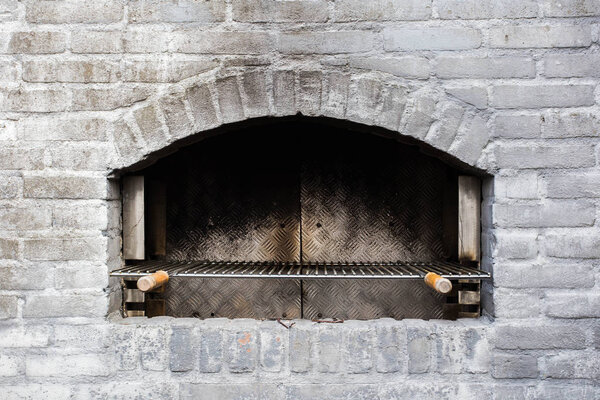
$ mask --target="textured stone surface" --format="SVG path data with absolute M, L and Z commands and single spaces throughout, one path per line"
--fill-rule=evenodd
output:
M 600 159 L 598 20 L 600 6 L 596 0 L 244 0 L 226 1 L 92 0 L 34 1 L 0 0 L 0 338 L 0 375 L 3 398 L 85 399 L 90 398 L 329 398 L 468 399 L 599 398 L 600 298 L 598 294 Z M 486 316 L 479 320 L 439 321 L 347 321 L 335 325 L 298 321 L 288 330 L 274 321 L 120 318 L 114 313 L 120 305 L 118 279 L 109 280 L 107 272 L 121 265 L 119 169 L 156 160 L 155 151 L 204 138 L 223 123 L 299 114 L 361 123 L 365 129 L 383 128 L 425 143 L 424 150 L 438 149 L 484 176 L 482 262 L 495 276 L 484 288 Z

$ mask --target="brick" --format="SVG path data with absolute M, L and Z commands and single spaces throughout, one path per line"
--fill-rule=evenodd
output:
M 524 350 L 531 349 L 582 349 L 586 347 L 586 332 L 579 328 L 568 325 L 558 325 L 554 326 L 546 323 L 537 325 L 521 324 L 500 326 L 495 329 L 495 336 L 494 343 L 496 348 L 509 350 L 518 349 Z
M 590 173 L 585 173 L 580 172 L 576 173 L 545 176 L 545 184 L 547 196 L 551 198 L 576 198 L 589 197 L 593 198 L 600 197 L 600 174 L 594 172 Z
M 289 336 L 289 359 L 290 369 L 292 372 L 299 373 L 306 372 L 311 370 L 312 337 L 311 336 L 310 331 L 303 329 L 298 328 L 290 330 Z
M 526 57 L 506 56 L 502 57 L 443 56 L 436 58 L 435 69 L 435 74 L 441 78 L 465 78 L 472 79 L 505 78 L 531 78 L 535 77 L 535 63 L 532 58 Z
M 597 231 L 592 230 L 587 232 L 551 233 L 546 235 L 544 241 L 547 256 L 562 258 L 595 258 L 600 257 L 600 236 Z
M 194 120 L 194 125 L 197 130 L 202 130 L 217 126 L 219 122 L 217 114 L 210 90 L 208 84 L 199 84 L 186 90 L 186 97 L 191 109 Z
M 13 265 L 8 264 L 8 265 L 0 267 L 0 277 L 3 283 L 3 288 L 9 290 L 20 290 L 43 289 L 53 286 L 54 278 L 54 273 L 53 266 L 42 263 L 35 263 L 37 264 Z
M 55 325 L 53 339 L 53 345 L 64 348 L 86 350 L 87 352 L 100 351 L 104 351 L 110 343 L 111 337 L 111 333 L 108 325 L 62 325 Z
M 496 137 L 512 139 L 525 138 L 539 138 L 541 133 L 541 125 L 540 127 L 541 116 L 536 114 L 532 115 L 514 114 L 498 114 L 494 121 L 494 136 Z
M 112 379 L 108 382 L 98 382 L 91 384 L 86 384 L 78 383 L 72 387 L 72 398 L 85 399 L 125 399 L 137 397 L 141 399 L 155 399 L 166 400 L 178 398 L 178 389 L 179 385 L 171 381 L 161 382 L 158 380 L 154 380 L 143 382 L 133 382 L 130 380 L 124 380 L 120 379 Z
M 0 168 L 7 170 L 20 170 L 24 169 L 29 170 L 38 170 L 44 168 L 44 148 L 12 147 L 5 147 L 0 149 Z
M 430 68 L 428 59 L 421 57 L 396 57 L 392 58 L 372 57 L 350 57 L 349 62 L 350 67 L 368 70 L 376 70 L 392 74 L 396 76 L 408 78 L 427 79 L 430 75 Z
M 141 329 L 136 329 L 136 341 L 140 351 L 140 357 L 142 368 L 149 371 L 162 371 L 166 370 L 169 363 L 169 357 L 168 352 L 169 346 L 167 342 L 167 333 L 165 327 L 155 326 L 145 326 Z
M 20 9 L 18 0 L 4 0 L 0 2 L 0 21 L 13 21 L 18 18 L 20 13 Z
M 319 71 L 300 71 L 298 74 L 298 84 L 296 88 L 296 93 L 295 98 L 297 110 L 301 112 L 304 115 L 316 115 L 319 113 L 321 105 L 322 83 L 322 73 Z
M 569 85 L 522 85 L 500 85 L 492 87 L 491 107 L 500 108 L 529 108 L 562 107 L 588 106 L 594 104 L 594 87 L 590 85 L 579 85 L 575 84 Z
M 194 348 L 194 338 L 191 329 L 183 327 L 173 327 L 169 344 L 170 348 L 170 358 L 169 369 L 173 372 L 186 372 L 194 369 L 196 358 Z
M 114 147 L 107 143 L 97 144 L 93 147 L 79 143 L 73 143 L 65 144 L 61 143 L 58 147 L 48 148 L 46 153 L 50 160 L 50 166 L 55 169 L 78 171 L 102 171 L 106 170 L 108 165 L 110 165 L 113 157 Z
M 446 151 L 451 145 L 456 135 L 464 114 L 464 108 L 453 103 L 448 102 L 446 103 L 442 103 L 437 107 L 441 108 L 440 113 L 439 122 L 430 129 L 425 138 L 425 141 L 435 147 Z
M 21 366 L 21 362 L 20 357 L 14 355 L 4 354 L 0 354 L 0 377 L 12 377 L 16 376 L 20 374 Z M 5 395 L 7 393 L 3 391 Z
M 49 260 L 103 260 L 106 256 L 106 238 L 72 238 L 64 239 L 51 238 L 47 239 L 26 239 L 24 245 L 24 255 L 25 259 L 42 261 Z
M 18 129 L 19 137 L 25 140 L 40 141 L 105 141 L 107 138 L 107 131 L 111 128 L 111 123 L 105 119 L 92 117 L 44 117 L 42 118 L 29 118 L 24 120 L 19 124 Z
M 53 332 L 52 326 L 44 325 L 4 325 L 0 327 L 0 333 L 2 337 L 2 341 L 0 341 L 0 348 L 40 348 L 48 346 L 50 336 Z
M 260 333 L 260 365 L 262 370 L 270 372 L 280 372 L 284 364 L 284 353 L 285 349 L 284 338 L 284 332 L 279 329 L 263 329 Z
M 536 292 L 532 293 L 523 293 L 523 291 L 496 288 L 494 292 L 494 306 L 495 316 L 499 318 L 534 318 L 539 316 L 541 311 L 540 308 L 541 301 L 540 294 Z
M 537 1 L 533 0 L 509 1 L 504 1 L 500 2 L 493 0 L 441 0 L 437 5 L 439 15 L 441 19 L 495 19 L 518 18 L 535 18 L 538 14 L 538 6 Z
M 495 254 L 497 257 L 511 259 L 525 259 L 536 258 L 538 251 L 537 238 L 537 233 L 520 233 L 516 231 L 498 231 L 495 236 L 496 237 Z
M 53 1 L 38 1 L 27 4 L 26 11 L 26 20 L 31 23 L 59 24 L 76 23 L 102 23 L 106 24 L 120 21 L 123 16 L 123 2 L 116 0 L 86 0 L 82 1 L 68 0 L 59 2 Z
M 68 317 L 86 317 L 90 318 L 97 317 L 105 317 L 107 310 L 107 298 L 103 295 L 33 295 L 27 296 L 23 310 L 23 318 L 45 318 Z
M 600 72 L 597 67 L 600 62 L 600 56 L 593 54 L 571 54 L 567 55 L 559 54 L 549 54 L 544 59 L 544 75 L 548 77 L 562 77 L 566 78 L 573 77 L 600 77 Z
M 18 256 L 18 241 L 9 239 L 0 238 L 0 259 L 16 259 Z
M 536 172 L 526 171 L 521 171 L 516 176 L 497 176 L 494 180 L 495 185 L 494 190 L 499 198 L 531 199 L 536 199 L 540 198 L 539 189 L 538 175 Z
M 575 385 L 553 384 L 540 384 L 537 388 L 534 398 L 555 399 L 562 398 L 567 399 L 590 400 L 597 400 L 600 396 L 600 389 L 595 385 L 579 384 Z
M 430 371 L 431 365 L 431 358 L 433 354 L 432 332 L 428 329 L 424 327 L 407 327 L 407 334 L 408 366 L 408 372 L 411 374 L 422 374 Z
M 145 88 L 135 86 L 133 87 L 125 87 L 121 86 L 118 88 L 75 88 L 72 90 L 73 96 L 72 110 L 77 111 L 82 111 L 86 110 L 93 111 L 108 111 L 123 107 L 129 106 L 135 103 L 145 100 L 149 95 L 149 90 Z
M 71 388 L 69 385 L 55 384 L 51 384 L 45 383 L 41 385 L 29 383 L 22 385 L 3 385 L 3 396 L 5 396 L 5 400 L 12 400 L 33 399 L 41 397 L 44 398 L 60 400 L 68 400 L 72 398 Z
M 26 357 L 26 375 L 30 377 L 43 377 L 66 376 L 70 377 L 81 376 L 108 376 L 110 372 L 107 361 L 102 355 L 93 354 L 59 355 L 49 354 L 44 355 L 31 355 Z
M 314 32 L 287 32 L 279 34 L 278 50 L 285 54 L 336 54 L 366 52 L 373 49 L 375 36 L 372 32 L 362 31 L 340 31 L 320 32 L 316 31 Z
M 373 337 L 374 335 L 372 331 L 368 329 L 351 329 L 346 332 L 344 346 L 344 360 L 345 368 L 349 373 L 356 374 L 366 374 L 373 368 Z
M 60 89 L 12 89 L 0 91 L 0 111 L 30 112 L 57 112 L 66 110 L 69 105 L 69 97 L 67 91 Z
M 283 386 L 271 383 L 250 383 L 208 384 L 203 382 L 199 384 L 185 383 L 180 384 L 179 391 L 179 400 L 198 400 L 221 399 L 250 399 L 273 400 L 280 400 L 286 398 L 298 398 L 296 397 L 285 397 Z
M 387 28 L 383 30 L 384 42 L 384 50 L 389 51 L 412 50 L 464 50 L 477 48 L 481 46 L 481 34 L 478 30 L 470 28 L 442 27 L 428 27 L 419 29 L 411 28 Z
M 404 118 L 402 132 L 406 135 L 412 136 L 418 139 L 424 139 L 428 132 L 434 120 L 433 117 L 436 105 L 436 100 L 430 96 L 425 94 L 416 96 L 409 101 L 407 108 L 407 112 Z
M 258 356 L 257 333 L 254 331 L 238 331 L 230 334 L 228 339 L 229 343 L 229 368 L 230 372 L 237 373 L 252 372 L 256 367 Z
M 24 176 L 24 186 L 23 190 L 25 198 L 48 198 L 52 199 L 56 198 L 69 199 L 98 199 L 107 198 L 109 188 L 106 178 L 101 178 L 77 176 Z
M 400 398 L 393 395 L 380 397 L 378 394 L 379 385 L 355 384 L 350 385 L 338 383 L 330 383 L 314 384 L 311 383 L 307 384 L 295 384 L 289 385 L 286 389 L 286 393 L 285 397 L 276 397 L 274 398 L 299 399 L 305 400 L 312 399 L 325 399 L 329 400 L 338 399 L 369 399 L 392 398 Z
M 21 79 L 21 73 L 20 75 L 19 65 L 16 61 L 12 60 L 2 60 L 0 63 L 0 81 L 13 82 L 17 81 Z
M 537 360 L 535 357 L 528 355 L 502 354 L 495 354 L 492 361 L 492 377 L 499 379 L 504 379 L 508 378 L 512 379 L 519 378 L 534 378 L 538 377 L 539 373 Z
M 445 88 L 446 93 L 462 101 L 479 109 L 483 109 L 487 108 L 488 104 L 488 99 L 487 88 L 484 86 L 471 85 L 467 86 L 449 86 Z
M 573 294 L 559 293 L 547 295 L 545 301 L 545 314 L 552 317 L 561 318 L 596 318 L 600 317 L 600 295 L 596 292 L 588 292 L 590 293 Z
M 369 124 L 373 124 L 373 117 L 377 114 L 379 105 L 381 104 L 383 96 L 383 85 L 379 80 L 371 79 L 361 79 L 356 81 L 354 85 L 356 89 L 355 93 L 351 93 L 348 104 L 347 114 L 347 118 L 353 121 L 363 122 Z
M 543 0 L 541 3 L 541 7 L 544 15 L 550 17 L 572 17 L 595 16 L 600 15 L 600 4 L 594 0 Z
M 204 23 L 208 23 L 221 22 L 225 21 L 226 2 L 223 0 L 218 0 L 207 2 L 201 2 L 185 0 L 174 3 L 155 0 L 138 0 L 129 3 L 128 14 L 130 23 L 149 23 L 158 22 L 181 23 L 185 22 Z
M 176 31 L 169 50 L 184 53 L 213 54 L 263 54 L 272 50 L 274 45 L 273 41 L 273 37 L 270 33 L 254 31 L 243 31 L 229 32 L 231 31 L 210 32 L 194 30 Z
M 488 338 L 488 332 L 485 327 L 481 328 L 476 326 L 474 327 L 469 327 L 464 331 L 462 340 L 464 340 L 465 346 L 465 351 L 463 365 L 463 371 L 476 374 L 479 373 L 488 373 L 491 363 L 490 344 Z
M 524 288 L 586 288 L 593 287 L 595 281 L 588 278 L 593 274 L 593 270 L 590 266 L 584 265 L 562 264 L 556 265 L 552 264 L 544 265 L 499 265 L 494 267 L 494 277 L 496 285 L 501 287 Z
M 8 52 L 16 54 L 46 54 L 61 53 L 65 51 L 66 47 L 66 37 L 64 33 L 60 32 L 42 32 L 14 32 L 8 44 Z
M 334 328 L 323 327 L 319 330 L 317 338 L 318 366 L 319 373 L 335 373 L 339 371 L 341 361 L 341 346 L 342 338 L 339 331 L 338 333 Z
M 497 165 L 501 168 L 518 168 L 522 169 L 535 168 L 577 168 L 594 166 L 596 162 L 595 159 L 594 149 L 587 145 L 539 145 L 535 146 L 529 145 L 504 145 L 504 146 L 496 148 L 495 152 Z
M 114 133 L 114 141 L 120 156 L 124 161 L 125 164 L 129 164 L 137 162 L 141 158 L 141 154 L 143 146 L 142 142 L 133 131 L 129 125 L 125 121 L 121 120 L 115 124 Z
M 464 162 L 473 165 L 479 160 L 483 150 L 489 141 L 489 131 L 486 120 L 482 117 L 476 116 L 471 119 L 465 124 L 466 126 L 463 130 L 459 131 L 448 151 L 448 152 Z
M 90 83 L 94 82 L 101 83 L 117 82 L 120 78 L 120 66 L 118 62 L 114 62 L 101 60 L 88 60 L 84 61 L 72 60 L 34 60 L 23 62 L 23 80 L 29 82 L 61 82 Z
M 194 60 L 150 59 L 131 59 L 125 61 L 123 67 L 123 80 L 127 82 L 178 82 L 182 80 L 202 73 L 215 68 L 218 64 L 212 61 L 204 60 Z
M 555 355 L 545 356 L 541 373 L 543 378 L 572 379 L 590 379 L 595 380 L 600 379 L 600 352 L 593 351 L 567 352 Z
M 275 109 L 275 113 L 278 115 L 290 115 L 296 113 L 295 96 L 295 75 L 294 71 L 273 71 L 273 101 Z
M 391 373 L 396 372 L 407 373 L 407 358 L 405 349 L 407 345 L 406 334 L 406 328 L 403 326 L 377 326 L 375 339 L 376 343 L 375 364 L 377 372 L 384 373 Z
M 217 330 L 204 330 L 201 334 L 199 342 L 199 371 L 205 373 L 217 373 L 221 371 L 223 354 L 223 339 L 221 331 Z
M 4 176 L 0 180 L 0 199 L 12 199 L 17 197 L 22 187 L 22 177 Z
M 79 262 L 73 265 L 61 266 L 56 268 L 55 275 L 55 287 L 59 289 L 90 288 L 103 289 L 108 286 L 108 272 L 106 266 L 82 263 Z
M 596 211 L 595 204 L 589 201 L 583 200 L 577 200 L 561 201 L 557 200 L 555 201 L 548 201 L 541 204 L 533 204 L 529 205 L 519 204 L 506 204 L 494 206 L 494 217 L 495 223 L 502 227 L 566 227 L 589 226 L 593 225 L 595 221 Z
M 264 73 L 259 71 L 252 71 L 241 76 L 241 86 L 245 95 L 245 114 L 247 118 L 265 116 L 270 114 L 269 107 L 269 100 L 267 94 L 267 90 L 266 77 Z
M 123 44 L 124 50 L 128 53 L 155 53 L 166 52 L 169 48 L 169 42 L 171 38 L 171 33 L 157 28 L 140 28 L 136 29 L 130 29 L 125 32 L 123 39 Z
M 244 119 L 244 112 L 243 105 L 236 76 L 232 76 L 219 79 L 216 83 L 218 96 L 218 103 L 223 123 L 229 123 L 239 121 Z
M 77 29 L 77 30 L 71 32 L 71 49 L 72 53 L 105 54 L 119 53 L 123 51 L 123 35 L 121 31 L 86 30 Z
M 580 137 L 598 137 L 600 133 L 600 121 L 595 113 L 585 112 L 571 111 L 569 112 L 550 112 L 544 115 L 541 127 L 542 131 L 541 137 L 546 138 L 557 138 Z
M 159 100 L 160 108 L 164 117 L 170 135 L 174 138 L 181 138 L 186 137 L 194 133 L 193 121 L 188 117 L 184 97 L 181 95 L 170 95 L 164 97 Z
M 52 211 L 46 207 L 2 207 L 0 210 L 0 230 L 39 230 L 49 228 L 52 224 Z
M 326 88 L 323 89 L 322 98 L 322 106 L 321 108 L 325 115 L 334 116 L 341 118 L 345 116 L 346 109 L 348 101 L 348 97 L 350 84 L 350 75 L 334 72 L 327 75 L 326 84 Z
M 129 371 L 137 369 L 140 362 L 139 352 L 135 326 L 113 325 L 113 343 L 112 347 L 115 355 L 115 369 L 123 371 L 121 370 Z
M 590 26 L 582 25 L 529 25 L 527 26 L 510 26 L 494 27 L 489 29 L 490 39 L 490 46 L 493 48 L 541 48 L 564 47 L 589 47 L 592 41 Z
M 393 131 L 397 131 L 399 127 L 401 119 L 407 103 L 407 88 L 396 86 L 389 86 L 384 88 L 383 97 L 381 108 L 375 118 L 377 125 L 384 127 Z
M 400 2 L 385 0 L 374 0 L 366 2 L 359 0 L 337 0 L 334 5 L 334 12 L 333 21 L 338 22 L 365 21 L 388 21 L 425 20 L 431 18 L 431 0 L 409 0 Z
M 17 296 L 0 296 L 0 320 L 14 318 L 17 316 Z M 2 363 L 0 360 L 0 375 L 2 375 Z
M 287 1 L 283 2 L 274 0 L 240 0 L 233 3 L 233 20 L 241 22 L 274 22 L 278 23 L 289 22 L 327 22 L 329 13 L 327 1 L 321 0 L 303 0 Z
M 163 147 L 166 143 L 168 135 L 165 127 L 159 117 L 157 105 L 152 104 L 139 109 L 138 109 L 133 112 L 133 116 L 135 119 L 140 130 L 141 136 L 145 142 L 146 148 L 150 148 L 155 149 Z

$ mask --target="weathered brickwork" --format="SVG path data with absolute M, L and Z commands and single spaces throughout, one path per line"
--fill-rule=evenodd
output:
M 0 385 L 3 399 L 152 398 L 255 398 L 276 399 L 323 398 L 600 399 L 600 221 L 600 67 L 600 3 L 596 0 L 373 0 L 176 0 L 0 0 Z M 483 192 L 482 266 L 494 273 L 494 282 L 482 286 L 483 318 L 476 320 L 445 321 L 387 320 L 319 324 L 301 320 L 288 330 L 277 322 L 248 320 L 122 319 L 114 313 L 118 295 L 107 273 L 120 265 L 120 207 L 118 175 L 124 168 L 154 158 L 163 147 L 177 148 L 180 140 L 222 125 L 254 118 L 294 115 L 298 113 L 384 128 L 423 142 L 488 175 Z

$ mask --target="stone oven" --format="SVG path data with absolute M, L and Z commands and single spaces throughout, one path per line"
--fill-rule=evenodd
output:
M 490 275 L 478 269 L 480 234 L 480 178 L 462 174 L 408 140 L 398 141 L 391 132 L 337 125 L 327 120 L 289 119 L 263 123 L 211 136 L 174 152 L 152 165 L 123 178 L 124 255 L 129 264 L 110 275 L 124 277 L 124 314 L 152 316 L 309 319 L 438 318 L 479 317 L 480 279 Z M 131 280 L 164 270 L 171 278 L 168 283 L 143 294 Z M 455 288 L 449 293 L 428 289 L 422 279 L 429 273 L 452 280 Z
M 0 398 L 5 399 L 424 399 L 600 399 L 600 355 L 600 105 L 600 1 L 591 0 L 0 0 Z

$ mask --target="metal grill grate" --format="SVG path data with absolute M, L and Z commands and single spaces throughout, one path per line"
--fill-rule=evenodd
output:
M 272 262 L 226 261 L 191 261 L 185 262 L 147 261 L 128 266 L 111 272 L 111 276 L 132 277 L 139 277 L 163 270 L 173 277 L 264 278 L 287 279 L 421 279 L 429 272 L 433 272 L 449 279 L 484 279 L 490 277 L 490 273 L 456 263 L 443 261 L 425 262 L 374 262 L 368 263 L 358 262 L 348 263 L 328 262 L 324 263 Z

